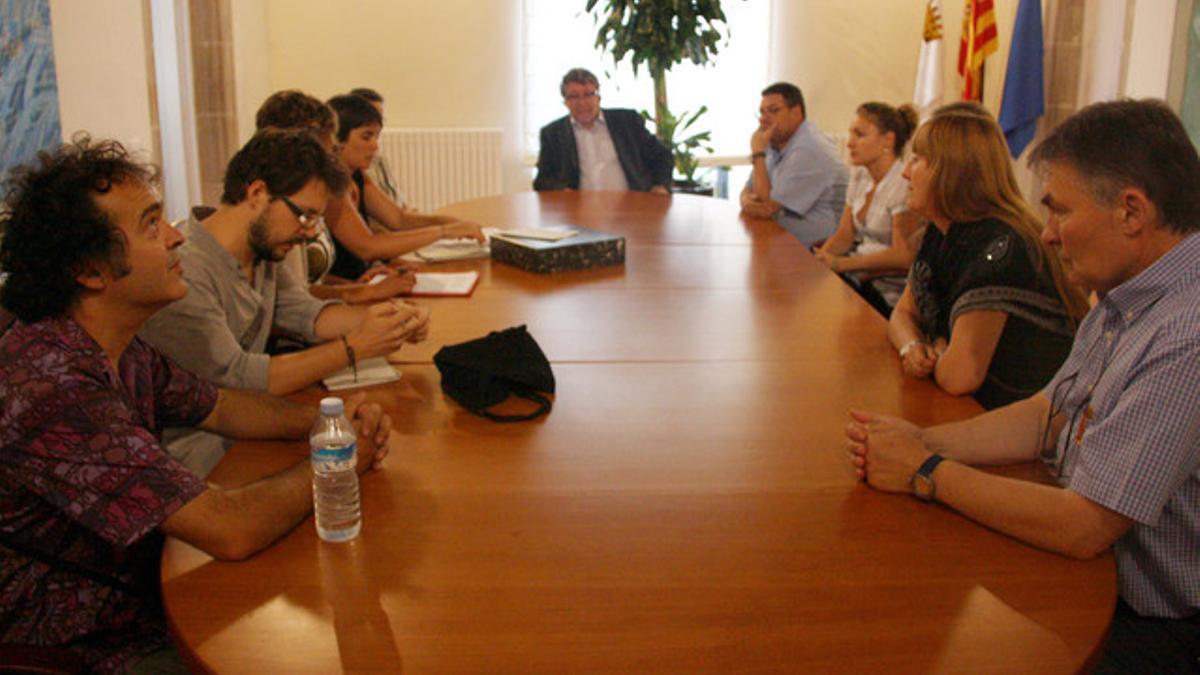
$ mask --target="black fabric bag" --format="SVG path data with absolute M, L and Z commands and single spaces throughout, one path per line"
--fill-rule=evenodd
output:
M 490 332 L 487 336 L 466 342 L 441 348 L 434 357 L 434 362 L 440 372 L 443 391 L 470 412 L 498 422 L 512 422 L 532 420 L 548 412 L 552 403 L 542 394 L 555 392 L 555 379 L 545 355 L 523 325 L 499 331 Z M 511 394 L 538 403 L 539 409 L 527 415 L 502 415 L 491 413 L 487 409 L 507 399 Z

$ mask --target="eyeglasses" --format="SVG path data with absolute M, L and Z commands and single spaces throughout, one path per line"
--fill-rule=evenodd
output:
M 1048 415 L 1046 419 L 1040 446 L 1041 452 L 1041 458 L 1051 469 L 1056 478 L 1064 478 L 1064 463 L 1067 447 L 1061 447 L 1062 428 L 1056 437 L 1052 438 L 1053 422 L 1061 415 L 1080 372 L 1076 371 L 1058 381 L 1051 394 L 1051 403 Z M 1073 425 L 1075 415 L 1071 416 Z M 1069 435 L 1066 442 L 1069 447 Z
M 318 232 L 324 227 L 324 219 L 322 214 L 318 213 L 308 212 L 297 205 L 284 195 L 277 198 L 285 203 L 285 204 L 297 219 L 302 228 Z
M 1051 446 L 1051 436 L 1054 420 L 1064 413 L 1064 409 L 1074 390 L 1081 368 L 1059 380 L 1051 393 L 1051 404 L 1044 428 L 1040 447 L 1041 459 L 1051 467 L 1057 479 L 1068 479 L 1070 475 L 1065 464 L 1066 452 L 1072 442 L 1081 445 L 1086 426 L 1094 414 L 1091 406 L 1093 391 L 1103 377 L 1107 366 L 1106 362 L 1092 384 L 1088 386 L 1083 398 L 1072 407 L 1068 426 L 1060 428 L 1058 436 Z M 1094 343 L 1080 363 L 1086 363 L 1095 347 Z M 1062 433 L 1064 429 L 1068 432 L 1064 437 Z
M 582 100 L 587 100 L 592 98 L 598 96 L 597 92 L 592 92 L 567 94 L 564 99 L 571 102 Z

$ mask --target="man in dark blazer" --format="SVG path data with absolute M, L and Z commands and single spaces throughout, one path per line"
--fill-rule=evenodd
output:
M 658 139 L 647 131 L 640 114 L 630 109 L 601 109 L 598 79 L 586 69 L 574 68 L 563 77 L 560 89 L 570 114 L 541 128 L 538 172 L 533 185 L 537 191 L 567 189 L 630 190 L 669 193 L 673 164 L 671 153 Z

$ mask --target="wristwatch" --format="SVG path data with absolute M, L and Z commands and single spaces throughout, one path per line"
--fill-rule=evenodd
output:
M 934 500 L 936 492 L 936 486 L 932 474 L 944 459 L 941 455 L 935 453 L 926 459 L 911 478 L 911 486 L 914 496 L 923 501 L 930 502 Z

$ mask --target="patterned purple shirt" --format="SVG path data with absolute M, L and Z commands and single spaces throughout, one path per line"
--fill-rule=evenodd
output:
M 1184 239 L 1144 271 L 1109 292 L 1081 323 L 1071 355 L 1043 392 L 1067 421 L 1054 449 L 1043 457 L 1059 477 L 1060 484 L 1136 522 L 1114 545 L 1120 596 L 1137 612 L 1146 616 L 1181 618 L 1200 614 L 1200 395 L 1196 394 L 1200 378 L 1200 233 Z
M 207 417 L 216 404 L 217 389 L 183 370 L 136 338 L 123 353 L 116 373 L 99 345 L 72 319 L 47 319 L 31 325 L 17 324 L 0 339 L 0 642 L 36 645 L 68 645 L 79 651 L 93 671 L 122 672 L 142 657 L 169 644 L 158 595 L 157 566 L 162 537 L 154 532 L 171 514 L 205 490 L 205 483 L 166 454 L 158 439 L 165 426 L 194 426 Z

